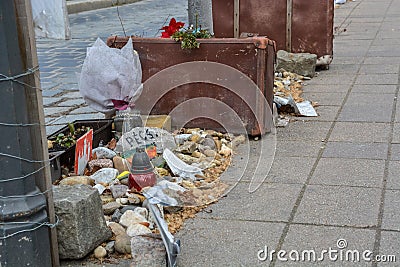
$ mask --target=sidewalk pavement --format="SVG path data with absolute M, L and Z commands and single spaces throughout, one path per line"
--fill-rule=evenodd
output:
M 72 14 L 99 9 L 112 7 L 118 5 L 129 4 L 134 3 L 142 0 L 68 0 L 66 1 L 68 13 Z
M 349 2 L 336 10 L 335 23 L 334 59 L 329 71 L 324 71 L 310 81 L 304 88 L 306 98 L 319 102 L 318 118 L 298 118 L 287 127 L 279 130 L 275 161 L 266 182 L 254 193 L 248 193 L 248 187 L 251 177 L 245 176 L 227 196 L 186 222 L 184 228 L 177 234 L 183 244 L 178 266 L 396 266 L 400 266 L 400 174 L 400 105 L 397 101 L 399 91 L 400 43 L 400 2 L 393 0 L 360 0 Z M 99 115 L 90 112 L 78 95 L 74 74 L 84 57 L 84 50 L 97 36 L 106 37 L 111 33 L 121 34 L 114 7 L 105 11 L 87 12 L 70 16 L 74 39 L 70 41 L 51 42 L 38 40 L 38 48 L 43 79 L 47 121 L 62 114 L 64 108 L 71 113 L 61 120 Z M 148 24 L 149 20 L 159 27 L 165 19 L 164 14 L 170 14 L 184 20 L 185 6 L 186 1 L 157 1 L 147 0 L 120 8 L 128 32 L 143 31 L 153 34 L 157 28 Z M 325 261 L 314 263 L 306 260 L 301 262 L 271 260 L 259 261 L 258 256 L 264 257 L 266 247 L 269 253 L 273 250 L 298 251 L 301 257 L 303 250 L 315 250 L 317 259 L 321 257 L 321 251 L 330 249 L 342 251 L 343 261 L 338 252 L 331 254 L 340 256 L 336 261 L 330 260 L 327 253 L 323 254 Z M 375 255 L 395 255 L 398 263 L 365 262 L 362 256 L 369 258 L 368 249 Z M 235 176 L 244 167 L 239 153 L 234 159 L 234 163 L 224 176 Z M 346 250 L 360 251 L 360 262 L 346 262 Z M 69 98 L 76 102 L 77 106 L 61 106 Z M 252 150 L 257 151 L 259 143 L 252 140 Z M 107 23 L 99 23 L 106 17 Z M 58 99 L 53 105 L 48 102 Z M 289 254 L 279 256 L 289 258 Z M 292 251 L 292 258 L 297 255 Z
M 258 191 L 248 194 L 248 183 L 245 178 L 228 196 L 198 215 L 196 219 L 188 221 L 180 235 L 183 246 L 178 266 L 359 266 L 400 266 L 400 174 L 400 105 L 397 101 L 399 91 L 400 43 L 400 2 L 389 0 L 374 1 L 370 0 L 358 0 L 336 8 L 335 25 L 337 34 L 334 43 L 334 59 L 329 71 L 322 72 L 304 88 L 306 98 L 320 103 L 318 118 L 302 119 L 290 123 L 288 127 L 279 130 L 276 156 L 270 175 Z M 315 263 L 306 260 L 302 262 L 285 261 L 258 261 L 257 252 L 264 249 L 272 250 L 299 251 L 315 249 L 318 259 L 322 250 L 330 248 L 345 252 L 349 249 L 360 251 L 371 250 L 376 255 L 396 255 L 397 263 L 365 262 L 362 258 L 356 263 L 338 260 L 330 261 L 326 253 L 324 261 Z M 347 240 L 347 248 L 339 250 L 337 244 L 338 239 Z M 239 163 L 232 168 L 241 168 Z

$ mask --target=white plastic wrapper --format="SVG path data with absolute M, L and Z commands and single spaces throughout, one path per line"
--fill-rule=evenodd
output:
M 133 48 L 131 38 L 122 49 L 109 48 L 99 37 L 92 47 L 87 48 L 87 54 L 82 67 L 82 71 L 79 77 L 79 89 L 81 94 L 89 106 L 100 112 L 109 113 L 114 111 L 114 105 L 111 100 L 120 100 L 132 103 L 140 96 L 143 86 L 141 83 L 142 75 L 142 71 L 138 53 Z
M 204 175 L 201 169 L 187 164 L 178 158 L 172 151 L 167 148 L 168 149 L 165 149 L 163 153 L 163 157 L 168 165 L 168 166 L 174 174 L 179 176 L 182 178 L 194 181 L 196 180 L 196 176 L 194 175 L 199 175 L 203 176 Z

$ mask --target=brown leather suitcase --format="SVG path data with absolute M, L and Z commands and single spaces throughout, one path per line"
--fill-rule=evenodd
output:
M 187 110 L 181 110 L 172 117 L 172 126 L 175 127 L 181 123 L 178 118 L 180 114 L 198 112 L 208 110 L 209 118 L 197 118 L 187 123 L 186 127 L 196 127 L 212 129 L 223 131 L 221 123 L 217 122 L 219 117 L 226 124 L 233 118 L 224 118 L 220 109 L 211 102 L 213 98 L 226 104 L 236 112 L 243 123 L 248 134 L 253 136 L 263 134 L 269 131 L 271 117 L 268 106 L 272 107 L 274 74 L 275 50 L 275 42 L 265 37 L 247 38 L 242 39 L 232 38 L 221 39 L 217 38 L 207 39 L 199 39 L 200 49 L 183 50 L 178 43 L 171 39 L 159 38 L 141 38 L 133 37 L 133 48 L 138 52 L 142 67 L 144 89 L 136 104 L 142 113 L 151 110 L 151 114 L 168 114 L 175 108 L 185 101 L 201 97 L 211 98 L 210 102 L 199 108 L 196 103 Z M 228 80 L 236 86 L 246 80 L 258 86 L 259 94 L 251 89 L 247 90 L 246 86 L 231 90 L 229 90 L 218 82 Z M 220 63 L 233 68 L 241 72 L 233 75 L 224 73 L 212 66 L 206 66 L 203 62 L 211 62 Z M 120 48 L 127 43 L 128 37 L 108 37 L 107 46 Z M 179 67 L 168 74 L 169 68 L 183 63 L 191 63 L 190 70 Z M 153 105 L 159 90 L 165 90 L 167 86 L 172 87 Z M 156 74 L 167 74 L 163 79 L 155 79 Z M 213 81 L 208 83 L 201 80 L 207 76 Z M 257 120 L 253 112 L 258 114 L 261 119 Z M 247 105 L 243 98 L 248 100 Z M 204 109 L 196 111 L 196 108 Z
M 317 54 L 318 58 L 317 65 L 328 65 L 332 61 L 333 49 L 333 30 L 334 0 L 240 0 L 212 0 L 214 32 L 215 37 L 237 37 L 244 33 L 251 33 L 265 36 L 276 41 L 278 50 L 285 50 L 290 52 L 299 53 L 305 52 L 310 53 Z

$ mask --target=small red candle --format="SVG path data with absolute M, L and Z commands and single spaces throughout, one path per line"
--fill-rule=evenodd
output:
M 144 187 L 153 186 L 155 185 L 157 181 L 156 174 L 154 173 L 154 169 L 146 152 L 143 147 L 138 147 L 132 159 L 131 172 L 129 176 L 128 183 L 129 188 L 134 188 L 138 191 L 141 191 Z

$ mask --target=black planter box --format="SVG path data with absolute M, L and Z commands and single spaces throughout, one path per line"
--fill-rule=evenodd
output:
M 73 122 L 74 127 L 77 129 L 83 126 L 90 127 L 93 131 L 93 148 L 97 148 L 101 141 L 106 145 L 113 137 L 112 131 L 112 127 L 113 119 L 99 119 L 97 120 L 77 120 Z M 56 150 L 50 149 L 49 152 L 50 158 L 54 158 L 50 163 L 52 175 L 52 180 L 54 181 L 60 178 L 61 174 L 61 166 L 69 168 L 71 171 L 75 162 L 75 149 L 76 145 L 74 145 L 65 150 Z M 60 133 L 67 134 L 70 132 L 68 126 L 63 127 L 63 128 L 47 137 L 48 140 L 55 140 Z

